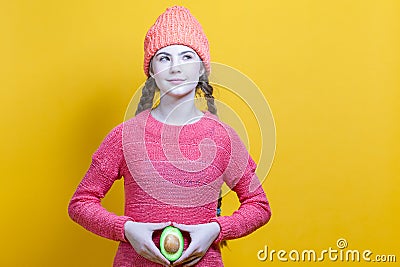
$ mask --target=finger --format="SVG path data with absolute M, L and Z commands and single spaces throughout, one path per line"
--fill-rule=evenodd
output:
M 181 264 L 187 266 L 185 265 L 190 264 L 194 261 L 200 257 L 200 258 L 202 257 L 198 254 L 193 254 L 187 258 L 180 263 L 179 262 L 176 264 Z M 174 263 L 175 265 L 175 262 Z
M 180 258 L 177 258 L 179 259 L 175 261 L 173 265 L 175 266 L 183 263 L 187 261 L 189 261 L 194 257 L 197 255 L 194 255 L 194 248 L 193 243 L 190 243 L 188 248 L 184 251 Z
M 152 231 L 153 230 L 159 230 L 171 225 L 171 222 L 167 222 L 163 223 L 149 223 L 149 225 Z
M 163 266 L 171 266 L 170 262 L 169 261 L 165 261 L 161 259 L 160 259 L 151 253 L 150 252 L 143 255 L 142 256 L 151 261 L 162 265 Z
M 203 257 L 198 257 L 196 258 L 191 261 L 184 264 L 183 267 L 187 267 L 196 265 L 202 258 Z
M 173 226 L 179 228 L 179 229 L 187 232 L 191 232 L 192 231 L 194 226 L 192 225 L 180 224 L 173 222 Z
M 148 251 L 152 254 L 153 258 L 158 260 L 159 263 L 165 265 L 169 266 L 170 265 L 170 261 L 165 258 L 161 253 L 159 249 L 156 247 L 154 243 L 152 243 L 148 245 Z

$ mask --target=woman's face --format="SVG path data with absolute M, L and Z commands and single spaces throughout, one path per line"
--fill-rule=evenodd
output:
M 190 93 L 195 89 L 200 77 L 204 73 L 204 68 L 200 58 L 194 50 L 189 47 L 182 45 L 170 45 L 157 51 L 151 62 L 150 73 L 154 78 L 162 96 L 166 94 L 170 96 L 179 97 L 184 96 Z

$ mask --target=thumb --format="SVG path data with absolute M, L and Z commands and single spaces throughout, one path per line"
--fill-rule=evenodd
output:
M 150 229 L 153 230 L 159 230 L 171 225 L 171 222 L 165 222 L 163 223 L 149 223 Z
M 191 232 L 193 228 L 193 225 L 180 224 L 173 222 L 173 226 L 179 228 L 179 229 L 187 232 Z

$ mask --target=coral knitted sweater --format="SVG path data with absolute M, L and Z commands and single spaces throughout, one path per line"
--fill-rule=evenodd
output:
M 165 222 L 170 221 L 185 224 L 200 224 L 216 221 L 220 226 L 221 232 L 197 266 L 223 266 L 218 243 L 223 240 L 234 239 L 247 235 L 268 222 L 271 212 L 266 196 L 255 173 L 256 165 L 250 156 L 246 148 L 234 130 L 208 111 L 197 121 L 182 126 L 166 124 L 155 119 L 148 109 L 112 129 L 92 156 L 92 162 L 71 200 L 67 209 L 71 218 L 91 232 L 110 239 L 120 241 L 114 261 L 114 266 L 160 266 L 137 254 L 125 237 L 124 232 L 124 223 L 129 220 L 141 222 Z M 124 216 L 119 216 L 106 210 L 101 204 L 101 200 L 109 190 L 114 182 L 124 176 L 125 204 Z M 241 205 L 231 216 L 216 216 L 217 200 L 223 181 L 237 194 Z M 185 250 L 190 242 L 189 233 L 183 232 Z M 159 248 L 160 231 L 156 231 L 153 236 L 153 240 Z

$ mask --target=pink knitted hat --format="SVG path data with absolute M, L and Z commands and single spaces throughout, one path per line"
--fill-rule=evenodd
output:
M 151 59 L 158 50 L 169 45 L 178 44 L 185 45 L 193 49 L 199 56 L 203 62 L 208 75 L 210 72 L 210 58 L 208 41 L 200 24 L 187 8 L 180 6 L 174 6 L 166 9 L 166 11 L 159 16 L 154 24 L 147 33 L 144 42 L 144 71 L 147 76 L 149 76 L 149 64 Z

